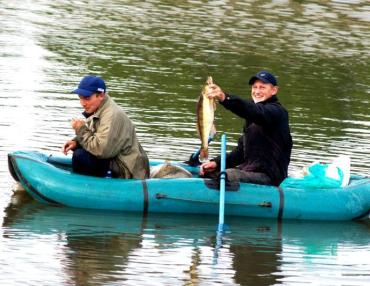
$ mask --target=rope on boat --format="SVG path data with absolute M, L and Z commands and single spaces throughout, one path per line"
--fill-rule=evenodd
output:
M 156 195 L 156 199 L 164 199 L 181 201 L 190 202 L 200 203 L 209 204 L 217 204 L 220 202 L 216 201 L 212 201 L 198 200 L 182 198 L 174 197 L 169 197 L 169 196 L 165 194 L 157 193 Z M 251 203 L 243 203 L 229 202 L 226 204 L 230 205 L 245 206 L 250 206 L 265 207 L 270 208 L 272 207 L 272 203 L 267 201 L 262 201 L 264 202 L 256 203 L 257 204 Z

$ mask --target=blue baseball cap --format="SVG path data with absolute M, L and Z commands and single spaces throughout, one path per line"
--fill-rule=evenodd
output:
M 250 78 L 249 83 L 251 85 L 253 85 L 256 80 L 260 80 L 264 82 L 265 83 L 269 83 L 273 85 L 273 86 L 277 86 L 277 81 L 274 75 L 266 71 L 260 71 L 255 75 Z
M 85 97 L 89 97 L 93 94 L 97 92 L 106 92 L 106 86 L 104 80 L 99 77 L 95 76 L 88 75 L 88 76 L 83 77 L 79 84 L 77 89 L 76 89 L 71 92 Z

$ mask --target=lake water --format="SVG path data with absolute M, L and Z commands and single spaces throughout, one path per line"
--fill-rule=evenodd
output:
M 290 174 L 316 160 L 328 162 L 340 154 L 350 155 L 352 172 L 370 175 L 370 6 L 368 1 L 353 0 L 313 1 L 120 1 L 116 0 L 96 1 L 25 1 L 3 1 L 0 10 L 0 112 L 0 207 L 3 211 L 0 217 L 0 285 L 281 285 L 370 285 L 370 222 L 283 222 L 236 218 L 225 218 L 230 228 L 220 242 L 216 238 L 217 217 L 152 215 L 144 219 L 140 214 L 112 213 L 49 207 L 38 204 L 21 193 L 12 194 L 13 181 L 7 169 L 7 153 L 15 150 L 34 149 L 57 153 L 65 141 L 73 136 L 69 121 L 72 117 L 80 117 L 81 109 L 76 95 L 70 93 L 84 74 L 99 74 L 106 80 L 109 93 L 127 112 L 136 125 L 139 138 L 150 158 L 185 160 L 200 146 L 195 126 L 195 105 L 202 85 L 209 74 L 227 92 L 249 97 L 248 78 L 259 70 L 266 69 L 277 75 L 280 87 L 279 98 L 289 111 L 294 145 Z M 241 132 L 243 121 L 220 107 L 216 111 L 217 142 L 211 144 L 211 154 L 216 155 L 220 148 L 219 140 L 222 133 L 228 134 L 228 150 L 234 146 Z

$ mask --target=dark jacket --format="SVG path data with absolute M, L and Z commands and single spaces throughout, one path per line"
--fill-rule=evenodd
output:
M 226 168 L 231 168 L 236 167 L 246 171 L 256 172 L 260 172 L 264 173 L 270 177 L 272 184 L 278 186 L 287 176 L 292 147 L 292 138 L 290 133 L 288 112 L 280 103 L 277 97 L 273 96 L 269 99 L 263 102 L 255 103 L 251 100 L 247 101 L 237 96 L 230 95 L 226 95 L 226 99 L 221 104 L 227 109 L 246 120 L 243 131 L 243 135 L 239 138 L 237 147 L 231 152 L 227 154 L 226 161 Z M 220 157 L 214 159 L 220 167 Z

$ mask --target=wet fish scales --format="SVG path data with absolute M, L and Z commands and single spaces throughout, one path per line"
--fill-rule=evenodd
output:
M 199 158 L 201 162 L 207 160 L 209 155 L 208 146 L 208 142 L 209 138 L 215 136 L 216 130 L 214 124 L 214 115 L 216 108 L 216 103 L 214 99 L 211 99 L 206 96 L 209 90 L 211 84 L 213 84 L 213 80 L 211 76 L 208 76 L 206 83 L 203 87 L 201 94 L 198 101 L 197 108 L 197 127 L 198 133 L 200 137 L 201 143 L 201 148 Z

